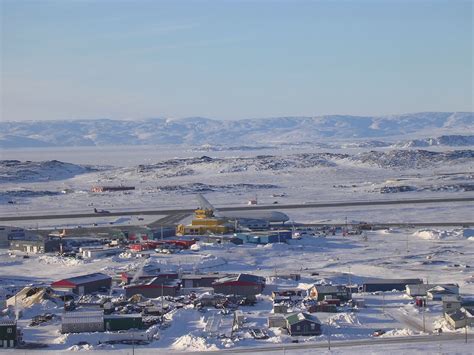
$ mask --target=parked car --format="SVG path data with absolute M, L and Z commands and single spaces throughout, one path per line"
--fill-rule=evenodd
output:
M 372 335 L 375 337 L 378 337 L 386 333 L 384 330 L 380 329 L 376 330 L 375 330 Z

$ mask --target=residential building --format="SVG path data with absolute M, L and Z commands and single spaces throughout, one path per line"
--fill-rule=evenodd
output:
M 427 296 L 427 291 L 435 287 L 439 286 L 451 291 L 455 294 L 459 294 L 459 286 L 456 284 L 436 284 L 430 283 L 432 284 L 410 284 L 406 286 L 406 292 L 408 296 L 414 297 Z
M 321 324 L 317 318 L 307 313 L 300 312 L 290 315 L 286 317 L 286 327 L 290 335 L 295 336 L 316 336 L 322 334 Z
M 459 287 L 455 288 L 451 287 L 445 287 L 438 285 L 428 290 L 426 294 L 428 299 L 435 301 L 442 301 L 443 297 L 454 295 L 458 295 L 459 293 Z
M 348 301 L 351 297 L 351 292 L 346 286 L 342 285 L 315 285 L 309 289 L 309 296 L 314 299 L 317 299 L 318 301 L 322 301 L 328 298 L 333 298 L 338 299 L 342 301 Z
M 18 343 L 19 333 L 17 327 L 16 321 L 12 320 L 6 320 L 0 319 L 0 348 L 12 348 L 16 347 Z
M 474 308 L 465 308 L 463 307 L 459 309 L 451 312 L 445 313 L 445 318 L 450 325 L 455 329 L 461 328 L 474 325 Z

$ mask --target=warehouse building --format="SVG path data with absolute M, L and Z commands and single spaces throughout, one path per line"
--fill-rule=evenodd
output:
M 28 233 L 22 228 L 7 226 L 0 226 L 0 248 L 9 248 L 11 240 L 16 239 L 24 239 Z
M 194 288 L 211 287 L 214 282 L 223 276 L 223 275 L 216 273 L 210 273 L 208 274 L 184 274 L 181 276 L 182 286 L 184 288 Z
M 102 310 L 98 311 L 85 311 L 69 312 L 63 313 L 62 318 L 61 329 L 61 333 L 72 333 L 95 332 L 100 332 L 104 331 L 104 315 Z
M 47 236 L 33 235 L 26 234 L 22 237 L 15 237 L 10 240 L 10 250 L 22 252 L 27 253 L 44 253 L 59 252 L 61 242 L 60 238 L 51 236 Z
M 64 279 L 52 283 L 51 286 L 54 290 L 60 291 L 71 292 L 75 294 L 82 295 L 100 291 L 105 290 L 109 290 L 111 287 L 112 281 L 111 277 L 102 273 L 95 273 Z
M 126 297 L 129 298 L 137 294 L 141 295 L 148 298 L 156 298 L 162 296 L 176 296 L 180 288 L 178 280 L 172 280 L 159 278 L 155 278 L 151 279 L 151 280 L 139 282 L 134 284 L 128 285 L 124 287 Z
M 373 279 L 365 282 L 363 284 L 360 288 L 360 292 L 375 292 L 380 291 L 382 292 L 396 290 L 401 291 L 405 291 L 407 285 L 412 285 L 423 284 L 423 280 L 419 279 Z
M 240 273 L 242 274 L 228 276 L 224 277 L 217 280 L 212 284 L 215 292 L 227 295 L 231 295 L 254 296 L 262 292 L 265 286 L 265 278 L 253 275 Z

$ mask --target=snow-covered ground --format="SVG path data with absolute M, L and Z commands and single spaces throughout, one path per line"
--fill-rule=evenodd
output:
M 259 150 L 250 150 L 243 152 L 193 152 L 190 147 L 161 150 L 150 157 L 148 148 L 133 148 L 122 156 L 119 150 L 107 152 L 110 156 L 104 157 L 100 166 L 94 162 L 84 165 L 82 160 L 94 153 L 88 148 L 79 148 L 69 151 L 50 150 L 37 153 L 46 155 L 42 159 L 52 159 L 61 155 L 69 164 L 52 163 L 21 163 L 22 169 L 15 170 L 10 162 L 0 168 L 0 213 L 5 216 L 12 215 L 75 212 L 92 212 L 94 207 L 114 211 L 163 209 L 170 208 L 193 208 L 197 206 L 192 194 L 203 193 L 217 206 L 241 206 L 257 195 L 260 204 L 322 202 L 361 200 L 406 199 L 474 196 L 473 170 L 474 154 L 472 150 L 427 151 L 423 150 L 380 150 L 374 151 L 360 149 L 355 152 L 307 147 L 297 151 L 273 149 L 264 153 Z M 134 186 L 136 190 L 119 192 L 94 193 L 89 190 L 95 185 L 119 185 Z M 469 211 L 463 211 L 465 204 L 458 205 L 457 217 L 449 221 L 461 221 L 469 217 Z M 22 151 L 7 151 L 9 159 L 21 156 Z M 441 213 L 449 213 L 450 206 L 437 206 Z M 130 166 L 129 157 L 143 156 Z M 367 213 L 366 219 L 385 219 Z M 429 214 L 417 214 L 417 218 L 429 218 Z M 113 160 L 118 166 L 103 166 Z
M 5 158 L 24 161 L 2 168 L 0 176 L 0 215 L 5 216 L 74 212 L 92 212 L 93 208 L 121 211 L 196 207 L 195 193 L 203 193 L 216 206 L 241 206 L 257 195 L 259 204 L 352 201 L 454 197 L 473 197 L 473 150 L 449 150 L 438 148 L 427 151 L 383 147 L 374 151 L 362 147 L 341 149 L 305 146 L 288 148 L 248 149 L 236 151 L 209 150 L 204 152 L 194 147 L 170 148 L 158 151 L 156 147 L 137 147 L 123 151 L 111 149 L 98 159 L 96 148 L 46 149 L 37 151 L 9 150 Z M 257 273 L 270 279 L 256 306 L 242 307 L 247 319 L 247 327 L 263 327 L 272 306 L 269 294 L 278 287 L 308 287 L 315 282 L 358 283 L 370 277 L 417 278 L 442 283 L 459 283 L 462 295 L 474 295 L 474 233 L 472 229 L 455 227 L 427 228 L 400 228 L 367 232 L 366 236 L 329 236 L 325 238 L 307 237 L 284 244 L 261 246 L 247 245 L 215 245 L 199 243 L 199 248 L 169 255 L 153 254 L 149 262 L 160 266 L 162 270 L 241 272 Z M 357 294 L 368 306 L 355 313 L 317 314 L 326 327 L 323 335 L 299 340 L 326 343 L 329 331 L 333 340 L 349 341 L 370 338 L 375 329 L 386 329 L 385 338 L 422 335 L 420 311 L 401 292 L 389 292 L 382 295 Z M 52 256 L 10 257 L 6 250 L 0 250 L 0 289 L 9 289 L 32 283 L 49 283 L 60 278 L 99 271 L 113 275 L 138 268 L 141 262 L 126 254 L 95 260 L 77 260 Z M 294 222 L 329 223 L 360 221 L 406 223 L 423 222 L 464 222 L 473 220 L 472 203 L 447 203 L 441 204 L 353 207 L 317 209 L 283 210 Z M 160 336 L 136 352 L 207 350 L 286 344 L 291 345 L 291 338 L 277 329 L 268 329 L 269 340 L 254 340 L 244 328 L 234 340 L 211 338 L 204 332 L 205 324 L 218 311 L 210 309 L 202 313 L 187 307 L 173 311 L 169 316 L 172 326 L 159 331 Z M 19 323 L 24 328 L 25 340 L 46 342 L 51 350 L 113 350 L 130 352 L 131 348 L 124 345 L 99 346 L 100 334 L 64 336 L 58 333 L 59 317 L 44 326 L 30 327 L 24 317 Z M 101 217 L 92 219 L 17 222 L 13 224 L 34 228 L 68 228 L 149 223 L 162 216 Z M 427 333 L 441 327 L 450 333 L 442 317 L 439 304 L 430 304 L 425 316 Z M 25 316 L 48 312 L 60 315 L 63 306 L 48 301 L 24 311 Z M 403 344 L 405 350 L 449 353 L 447 342 L 442 344 L 417 345 Z M 91 193 L 91 185 L 134 185 L 136 190 L 123 192 Z M 296 272 L 303 274 L 299 282 L 277 279 L 274 274 Z M 388 344 L 383 348 L 370 348 L 375 354 L 388 349 L 401 354 L 401 345 Z M 68 162 L 29 163 L 24 160 L 55 160 Z M 455 351 L 468 352 L 464 346 L 454 343 Z M 89 345 L 76 345 L 87 337 Z M 309 351 L 292 349 L 291 353 L 305 353 Z M 337 349 L 334 353 L 347 353 L 346 349 Z
M 160 338 L 139 349 L 144 351 L 153 349 L 184 350 L 213 350 L 240 347 L 251 347 L 275 344 L 291 344 L 291 337 L 274 328 L 268 328 L 269 340 L 254 340 L 244 328 L 265 327 L 266 319 L 272 308 L 270 293 L 276 288 L 297 286 L 306 288 L 316 282 L 361 283 L 364 279 L 373 277 L 420 278 L 433 283 L 458 283 L 462 295 L 474 295 L 474 275 L 472 271 L 474 256 L 473 229 L 446 228 L 442 229 L 424 229 L 396 229 L 367 232 L 367 238 L 360 236 L 349 236 L 307 237 L 284 244 L 277 244 L 262 246 L 246 245 L 215 245 L 200 243 L 199 251 L 189 251 L 168 255 L 153 255 L 148 263 L 158 265 L 164 270 L 242 272 L 250 272 L 268 277 L 268 284 L 255 306 L 240 307 L 247 319 L 243 328 L 233 340 L 209 337 L 204 330 L 206 321 L 218 312 L 210 307 L 205 313 L 187 307 L 173 311 L 169 316 L 171 327 L 160 331 Z M 421 313 L 412 303 L 410 298 L 398 291 L 381 294 L 358 294 L 354 297 L 365 300 L 366 306 L 356 313 L 346 312 L 335 314 L 315 313 L 325 326 L 323 335 L 319 337 L 299 337 L 300 342 L 310 342 L 325 343 L 330 332 L 332 341 L 369 339 L 376 328 L 388 331 L 383 337 L 417 336 L 423 334 Z M 50 282 L 63 277 L 98 271 L 114 275 L 122 271 L 137 268 L 141 261 L 117 256 L 87 261 L 80 261 L 50 256 L 33 256 L 28 259 L 12 258 L 5 251 L 0 256 L 1 273 L 0 278 L 3 286 L 45 282 Z M 65 336 L 58 333 L 59 318 L 44 326 L 30 327 L 27 320 L 20 319 L 19 324 L 24 327 L 24 336 L 26 341 L 41 341 L 49 344 L 51 350 L 65 350 L 86 339 L 90 344 L 89 348 L 100 349 L 104 347 L 95 343 L 104 335 L 96 334 L 78 336 Z M 453 332 L 446 325 L 438 302 L 431 302 L 426 312 L 426 334 L 441 326 L 445 332 Z M 26 314 L 49 312 L 60 315 L 62 307 L 46 300 Z M 298 282 L 274 278 L 275 273 L 299 272 L 303 278 Z M 108 349 L 123 349 L 128 347 L 114 345 Z

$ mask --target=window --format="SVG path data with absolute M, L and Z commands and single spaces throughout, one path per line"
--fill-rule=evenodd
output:
M 297 325 L 296 330 L 299 331 L 301 330 L 301 326 L 299 325 Z
M 311 329 L 311 330 L 315 330 L 315 324 L 313 323 L 310 325 Z
M 7 327 L 7 332 L 8 334 L 12 334 L 13 332 L 13 330 L 10 326 L 8 329 Z

